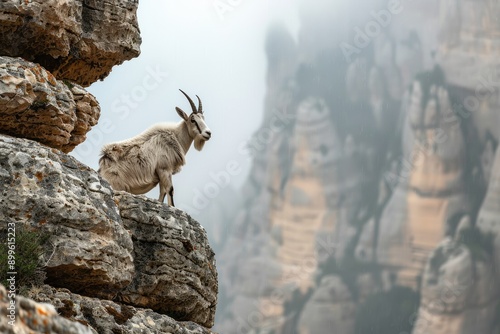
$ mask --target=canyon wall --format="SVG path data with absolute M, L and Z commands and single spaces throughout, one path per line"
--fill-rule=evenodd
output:
M 302 4 L 300 11 L 301 27 L 296 41 L 284 28 L 277 25 L 270 28 L 265 50 L 268 58 L 267 86 L 263 122 L 247 149 L 254 161 L 247 182 L 243 187 L 240 212 L 236 214 L 219 263 L 221 278 L 221 302 L 216 329 L 224 333 L 252 332 L 257 333 L 495 333 L 498 329 L 498 254 L 499 249 L 497 175 L 500 171 L 495 153 L 498 141 L 498 48 L 500 7 L 493 1 L 421 1 L 417 2 L 355 1 L 338 3 L 318 0 Z

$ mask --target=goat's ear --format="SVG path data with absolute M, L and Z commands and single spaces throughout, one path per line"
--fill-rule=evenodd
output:
M 186 121 L 188 121 L 188 116 L 183 110 L 178 107 L 175 108 L 179 116 Z

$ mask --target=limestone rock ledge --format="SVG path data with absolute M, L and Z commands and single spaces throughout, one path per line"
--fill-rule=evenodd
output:
M 139 307 L 147 307 L 164 314 L 170 315 L 178 320 L 190 320 L 207 327 L 213 327 L 217 301 L 218 285 L 215 256 L 208 242 L 206 232 L 203 227 L 189 216 L 180 210 L 142 196 L 136 196 L 123 192 L 116 192 L 114 199 L 118 206 L 125 228 L 130 231 L 134 245 L 133 254 L 136 274 L 131 284 L 124 290 L 119 293 L 116 300 Z
M 106 182 L 99 178 L 97 172 L 82 164 L 72 157 L 29 140 L 0 135 L 0 223 L 0 231 L 6 231 L 8 223 L 12 222 L 51 235 L 48 244 L 45 248 L 44 260 L 48 283 L 70 289 L 74 292 L 105 298 L 112 298 L 132 280 L 134 269 L 131 255 L 133 246 L 130 236 L 121 223 L 120 215 L 112 197 L 112 190 Z
M 111 0 L 107 1 L 85 0 L 31 0 L 27 1 L 11 0 L 3 0 L 0 4 L 0 54 L 10 56 L 23 58 L 38 63 L 53 73 L 56 78 L 71 80 L 83 86 L 88 86 L 94 82 L 107 76 L 110 72 L 113 66 L 138 56 L 141 41 L 136 12 L 139 0 Z
M 159 314 L 147 309 L 139 309 L 110 301 L 86 297 L 75 294 L 66 289 L 58 289 L 45 285 L 40 288 L 31 290 L 30 295 L 35 301 L 19 296 L 17 298 L 17 318 L 14 326 L 8 324 L 7 310 L 8 302 L 6 291 L 4 287 L 0 285 L 0 332 L 8 334 L 41 333 L 64 334 L 110 334 L 114 333 L 129 334 L 141 333 L 146 334 L 166 333 L 185 334 L 213 334 L 210 330 L 191 322 L 178 322 L 168 316 Z
M 0 132 L 19 137 L 32 139 L 51 147 L 59 149 L 66 153 L 71 151 L 86 139 L 86 134 L 98 121 L 100 114 L 100 108 L 96 98 L 79 86 L 70 82 L 57 80 L 52 74 L 39 65 L 24 60 L 20 58 L 0 57 Z

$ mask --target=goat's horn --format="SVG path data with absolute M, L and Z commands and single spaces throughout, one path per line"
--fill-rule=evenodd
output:
M 197 94 L 196 96 L 199 102 L 198 113 L 203 113 L 202 107 L 202 103 L 200 98 L 199 98 Z
M 185 92 L 180 89 L 179 89 L 184 95 L 188 100 L 191 106 L 192 110 L 193 113 L 197 113 L 196 107 L 194 103 L 191 99 Z

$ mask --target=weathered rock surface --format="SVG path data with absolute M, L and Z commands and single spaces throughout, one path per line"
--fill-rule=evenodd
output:
M 96 125 L 100 115 L 100 107 L 95 97 L 77 85 L 57 80 L 52 74 L 37 64 L 31 63 L 18 58 L 0 57 L 0 131 L 6 134 L 35 140 L 44 144 L 61 150 L 67 153 L 85 140 L 86 134 L 92 126 Z
M 38 63 L 53 73 L 56 78 L 71 80 L 83 86 L 87 86 L 94 82 L 107 76 L 111 70 L 113 66 L 138 56 L 140 52 L 139 47 L 141 42 L 136 14 L 138 0 L 116 0 L 106 1 L 84 0 L 38 0 L 28 1 L 6 0 L 0 3 L 0 54 L 15 57 L 22 57 L 30 61 Z
M 103 300 L 87 297 L 72 293 L 66 289 L 57 289 L 44 284 L 41 288 L 31 289 L 28 296 L 38 303 L 23 297 L 19 297 L 21 307 L 25 308 L 20 317 L 20 323 L 25 323 L 31 325 L 30 329 L 38 333 L 77 333 L 112 334 L 116 333 L 129 334 L 141 333 L 146 334 L 168 333 L 179 334 L 212 334 L 210 330 L 191 322 L 179 322 L 165 315 L 158 314 L 149 309 L 140 309 L 107 300 Z M 32 333 L 17 324 L 16 332 L 2 331 L 2 333 Z M 41 326 L 46 318 L 46 328 Z M 2 321 L 7 318 L 2 313 Z M 6 309 L 2 306 L 2 312 Z M 48 314 L 45 317 L 43 311 Z M 4 288 L 0 293 L 5 292 Z M 35 327 L 35 323 L 40 324 Z
M 298 333 L 303 334 L 317 334 L 334 332 L 343 333 L 352 333 L 354 329 L 354 324 L 356 308 L 348 289 L 338 276 L 325 276 L 304 308 L 298 324 Z
M 12 307 L 8 295 L 8 291 L 0 284 L 0 332 L 6 334 L 40 334 L 44 333 L 59 334 L 91 334 L 96 333 L 87 326 L 77 322 L 69 320 L 58 314 L 54 306 L 44 303 L 37 303 L 27 298 L 20 296 L 16 296 L 15 301 L 15 306 L 12 313 L 8 307 Z
M 430 258 L 423 277 L 421 293 L 421 305 L 413 333 L 418 334 L 472 333 L 485 334 L 493 333 L 495 319 L 498 315 L 497 306 L 500 289 L 491 264 L 492 249 L 488 246 L 488 236 L 484 234 L 479 234 L 477 229 L 471 227 L 467 220 L 462 220 L 457 229 L 455 239 L 448 238 L 444 240 L 434 252 Z
M 50 285 L 65 287 L 76 293 L 105 298 L 113 298 L 117 292 L 129 284 L 133 278 L 134 270 L 131 253 L 133 246 L 131 238 L 123 226 L 118 210 L 112 196 L 112 191 L 108 184 L 100 179 L 97 173 L 70 156 L 32 141 L 0 135 L 0 213 L 1 229 L 5 231 L 9 222 L 26 225 L 50 236 L 44 255 L 45 268 L 47 273 L 47 281 Z
M 157 201 L 140 196 L 135 196 L 122 192 L 116 192 L 114 199 L 118 206 L 124 225 L 131 233 L 134 244 L 133 256 L 136 274 L 131 284 L 123 291 L 118 294 L 117 300 L 134 306 L 150 308 L 160 313 L 169 315 L 178 320 L 186 320 L 193 321 L 207 327 L 213 327 L 217 300 L 218 284 L 216 267 L 214 254 L 209 244 L 205 230 L 200 224 L 183 212 L 173 207 L 169 207 Z

